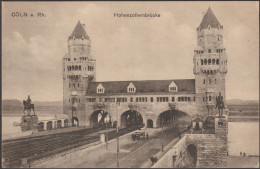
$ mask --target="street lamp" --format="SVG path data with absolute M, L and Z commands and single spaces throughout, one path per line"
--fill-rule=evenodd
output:
M 104 120 L 105 120 L 106 126 L 106 151 L 108 147 L 108 135 L 107 128 L 107 124 L 109 120 L 109 118 L 108 114 L 107 114 Z
M 117 157 L 116 155 L 117 163 L 117 168 L 119 168 L 119 161 L 118 157 L 119 153 L 119 134 L 118 127 L 119 129 L 118 122 L 119 122 L 118 115 L 118 110 L 116 107 L 117 124 Z M 117 100 L 116 105 L 118 104 L 120 107 L 120 99 L 119 102 Z
M 163 113 L 162 116 L 162 152 L 164 152 L 164 141 L 163 138 L 164 140 L 163 133 L 163 129 L 164 115 L 166 113 Z

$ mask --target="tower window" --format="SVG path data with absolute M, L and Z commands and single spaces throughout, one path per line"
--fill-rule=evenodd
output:
M 219 65 L 219 59 L 216 59 L 216 64 Z
M 208 53 L 211 53 L 211 49 L 208 49 Z
M 211 101 L 211 96 L 209 96 L 209 101 Z
M 208 65 L 211 65 L 211 59 L 208 59 Z
M 203 84 L 207 83 L 206 82 L 205 78 L 203 81 Z
M 207 65 L 207 59 L 204 59 L 204 65 Z
M 131 102 L 133 102 L 133 98 L 131 96 L 130 101 Z
M 153 102 L 153 97 L 151 97 L 151 102 Z
M 215 65 L 215 59 L 213 59 L 212 62 L 213 65 Z
M 201 58 L 201 65 L 203 65 L 203 60 Z
M 174 102 L 175 101 L 175 97 L 172 97 L 172 102 Z

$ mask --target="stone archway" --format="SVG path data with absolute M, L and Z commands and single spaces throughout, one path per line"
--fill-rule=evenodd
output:
M 149 119 L 147 121 L 147 128 L 153 128 L 153 120 Z
M 163 112 L 158 116 L 157 121 L 157 123 L 158 127 L 162 127 L 160 126 L 170 124 L 176 119 L 176 112 L 173 110 L 167 110 Z
M 143 127 L 143 119 L 142 115 L 138 112 L 134 110 L 129 110 L 125 111 L 123 114 L 122 112 L 121 119 L 121 127 L 128 127 L 126 128 L 136 126 Z
M 106 112 L 102 110 L 97 110 L 93 112 L 90 117 L 90 126 L 94 128 L 95 127 L 101 127 L 106 124 L 105 119 L 108 115 L 109 119 L 108 117 L 109 122 L 108 123 L 110 126 L 111 122 L 111 117 L 108 112 Z
M 191 144 L 190 143 L 187 147 L 187 151 L 191 158 L 192 158 L 192 162 L 191 160 L 192 163 L 191 163 L 192 167 L 196 167 L 197 159 L 197 147 L 195 145 Z
M 79 126 L 79 121 L 77 117 L 72 117 L 72 126 Z

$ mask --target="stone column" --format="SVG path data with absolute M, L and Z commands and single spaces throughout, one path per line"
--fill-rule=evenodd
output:
M 61 127 L 64 127 L 64 123 L 65 119 L 61 119 Z
M 44 130 L 47 130 L 47 122 L 49 121 L 43 121 L 44 125 Z

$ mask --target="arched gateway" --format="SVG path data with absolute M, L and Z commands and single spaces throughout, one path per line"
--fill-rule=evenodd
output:
M 110 126 L 111 122 L 111 118 L 109 114 L 109 113 L 102 110 L 97 110 L 93 112 L 90 117 L 90 126 L 93 127 L 102 127 L 100 126 L 105 125 L 106 121 Z
M 125 111 L 121 116 L 121 127 L 129 127 L 136 126 L 143 127 L 143 120 L 142 115 L 138 112 L 134 110 L 127 110 L 129 111 Z

